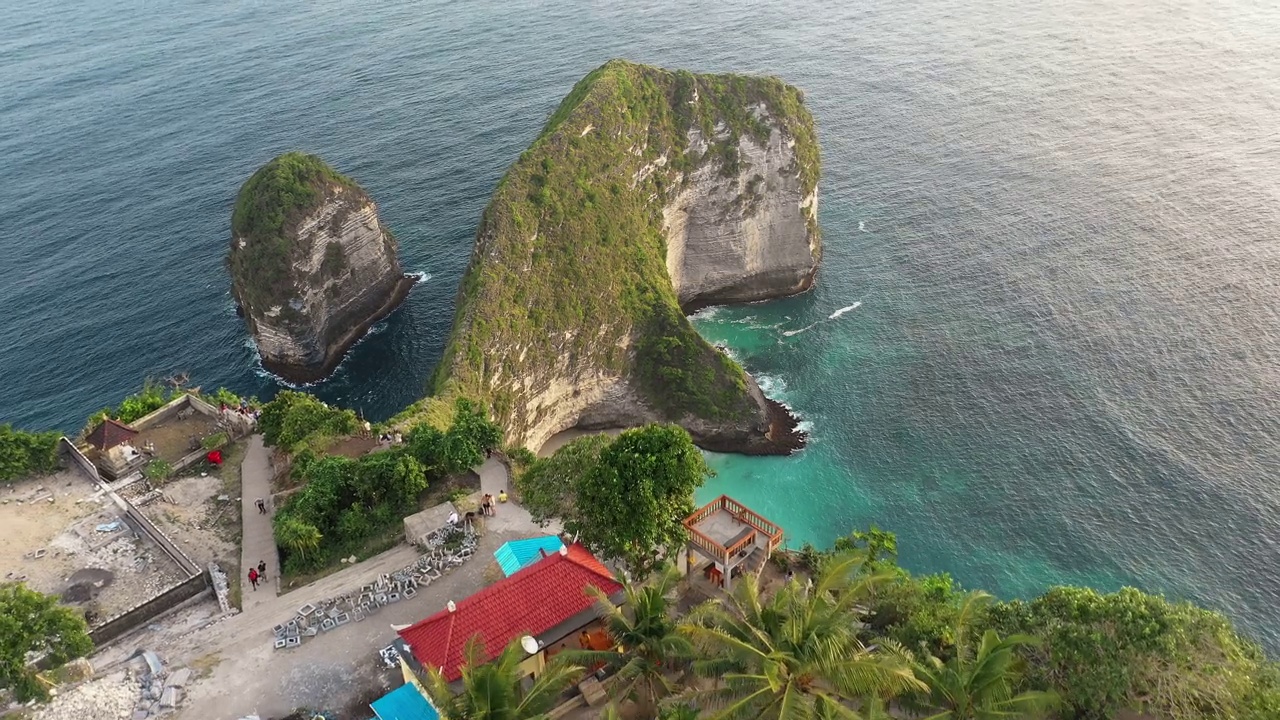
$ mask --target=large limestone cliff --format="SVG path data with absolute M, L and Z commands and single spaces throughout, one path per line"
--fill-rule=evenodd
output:
M 808 219 L 816 214 L 817 196 L 815 188 L 806 188 L 800 173 L 795 140 L 771 124 L 769 135 L 763 144 L 747 134 L 737 138 L 740 169 L 727 179 L 719 164 L 707 163 L 693 170 L 686 184 L 665 203 L 664 214 L 668 272 L 682 307 L 688 312 L 710 305 L 757 301 L 802 292 L 810 287 L 818 267 L 820 247 L 816 226 Z M 708 144 L 696 127 L 689 132 L 689 146 L 700 149 Z M 725 128 L 712 139 L 718 142 L 733 142 Z M 752 110 L 767 122 L 767 110 L 762 104 Z
M 482 219 L 469 268 L 462 282 L 452 335 L 432 383 L 437 397 L 466 396 L 492 406 L 510 442 L 536 449 L 561 430 L 665 421 L 680 423 L 705 448 L 750 453 L 786 453 L 800 445 L 794 419 L 781 406 L 766 400 L 753 380 L 731 359 L 708 345 L 691 326 L 683 311 L 706 304 L 773 298 L 808 289 L 820 258 L 816 213 L 818 150 L 811 119 L 799 91 L 773 78 L 694 74 L 612 61 L 581 80 L 553 115 L 540 136 L 506 173 Z
M 275 159 L 256 172 L 241 189 L 233 218 L 233 237 L 229 258 L 234 296 L 253 335 L 264 367 L 291 382 L 310 382 L 325 377 L 369 327 L 392 311 L 404 298 L 414 282 L 400 270 L 394 237 L 381 226 L 375 204 L 357 184 L 333 171 L 317 157 L 290 152 Z

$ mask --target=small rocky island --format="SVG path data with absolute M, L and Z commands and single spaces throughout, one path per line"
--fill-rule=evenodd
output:
M 604 428 L 658 421 L 679 422 L 703 448 L 751 454 L 789 453 L 803 444 L 794 416 L 767 398 L 736 362 L 701 339 L 685 313 L 712 304 L 763 300 L 802 292 L 812 286 L 821 254 L 817 217 L 818 148 L 812 119 L 800 91 L 775 78 L 692 74 L 614 60 L 593 71 L 571 90 L 532 145 L 506 173 L 482 218 L 470 265 L 460 288 L 453 331 L 431 385 L 437 398 L 470 397 L 491 407 L 509 442 L 537 450 L 552 435 L 570 428 Z
M 333 371 L 346 352 L 371 326 L 394 310 L 407 295 L 414 281 L 400 270 L 395 237 L 380 224 L 375 203 L 358 184 L 334 170 L 318 157 L 292 151 L 274 159 L 255 172 L 239 191 L 232 220 L 232 240 L 228 263 L 231 272 L 233 296 L 255 340 L 264 368 L 290 382 L 303 383 L 319 380 Z

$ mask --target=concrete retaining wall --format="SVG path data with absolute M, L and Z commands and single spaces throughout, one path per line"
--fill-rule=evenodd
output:
M 187 600 L 206 592 L 210 588 L 206 573 L 199 573 L 179 583 L 149 599 L 91 629 L 89 635 L 97 648 L 129 631 L 150 621 Z
M 101 484 L 100 477 L 97 467 L 64 435 L 59 441 L 59 452 L 67 461 L 70 466 L 82 472 L 87 478 L 97 484 Z
M 200 569 L 161 531 L 131 503 L 121 498 L 125 515 L 129 523 L 142 532 L 160 547 L 181 569 L 186 576 L 190 577 L 201 573 Z

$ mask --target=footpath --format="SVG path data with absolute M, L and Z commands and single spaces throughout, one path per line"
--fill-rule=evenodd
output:
M 242 525 L 241 592 L 242 612 L 248 614 L 276 597 L 279 590 L 279 558 L 272 531 L 272 520 L 275 508 L 271 498 L 270 484 L 272 473 L 270 455 L 260 434 L 253 434 L 250 439 L 241 467 Z M 256 592 L 248 578 L 249 568 L 258 566 L 259 562 L 266 562 L 266 580 L 260 580 Z M 256 504 L 257 499 L 263 499 L 267 512 L 260 512 Z

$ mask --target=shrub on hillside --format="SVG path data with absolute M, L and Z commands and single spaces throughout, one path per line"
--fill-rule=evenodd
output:
M 57 443 L 61 435 L 56 432 L 31 432 L 16 430 L 7 424 L 0 424 L 0 481 L 7 481 L 28 476 L 52 472 L 58 467 L 57 450 Z

